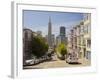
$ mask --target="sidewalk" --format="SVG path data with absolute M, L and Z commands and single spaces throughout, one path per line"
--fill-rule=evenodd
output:
M 91 60 L 90 60 L 83 58 L 81 59 L 79 59 L 79 61 L 83 66 L 87 66 L 91 65 Z

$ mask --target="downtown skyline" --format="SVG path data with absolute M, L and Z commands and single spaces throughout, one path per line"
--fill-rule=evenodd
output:
M 24 22 L 23 26 L 24 28 L 28 28 L 36 32 L 39 31 L 41 31 L 43 36 L 46 36 L 48 33 L 48 28 L 49 16 L 51 18 L 52 28 L 52 34 L 55 34 L 53 35 L 58 36 L 60 32 L 58 31 L 60 31 L 60 27 L 63 26 L 65 26 L 66 30 L 67 33 L 67 29 L 68 30 L 72 27 L 77 24 L 81 21 L 83 20 L 83 13 L 79 13 L 67 12 L 57 12 L 43 11 L 35 11 L 31 10 L 33 11 L 28 10 L 24 10 L 23 13 L 23 22 Z

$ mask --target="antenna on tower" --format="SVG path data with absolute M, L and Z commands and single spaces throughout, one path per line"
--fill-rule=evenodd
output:
M 49 21 L 51 24 L 51 17 L 49 15 Z

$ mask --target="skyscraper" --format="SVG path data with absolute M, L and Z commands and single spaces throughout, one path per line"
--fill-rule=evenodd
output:
M 56 35 L 52 34 L 52 45 L 54 48 L 55 44 L 55 36 Z
M 61 26 L 60 29 L 60 35 L 61 43 L 67 44 L 65 43 L 67 43 L 66 40 L 67 40 L 66 35 L 66 28 L 63 26 Z
M 52 27 L 51 18 L 49 17 L 48 30 L 48 43 L 49 47 L 52 47 Z
M 66 31 L 64 26 L 61 26 L 60 29 L 60 36 L 65 36 L 66 35 Z
M 67 43 L 66 30 L 67 29 L 63 26 L 61 26 L 60 29 L 60 33 L 56 38 L 56 44 L 57 46 L 62 43 L 66 45 Z

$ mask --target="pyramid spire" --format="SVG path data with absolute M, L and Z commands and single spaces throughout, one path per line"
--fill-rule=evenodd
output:
M 51 17 L 49 15 L 49 23 L 51 23 Z
M 48 28 L 48 44 L 51 48 L 52 44 L 52 28 L 51 17 L 49 15 L 49 19 Z

